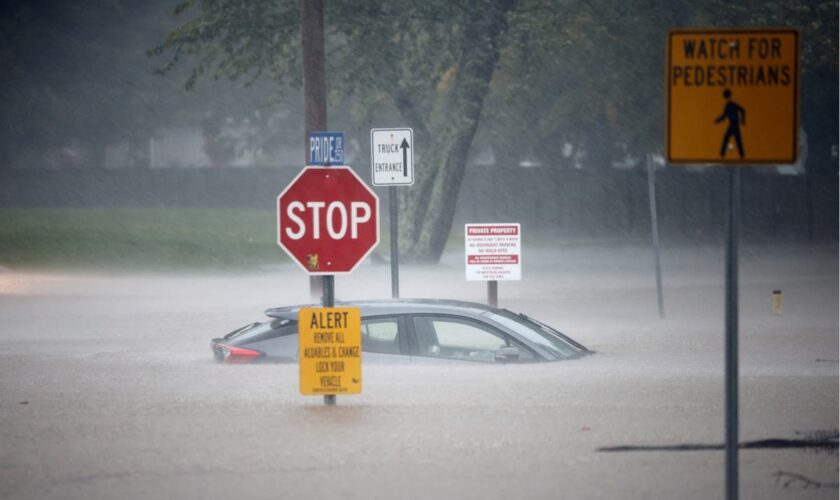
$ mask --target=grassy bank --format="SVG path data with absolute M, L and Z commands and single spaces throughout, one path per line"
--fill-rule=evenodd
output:
M 250 268 L 288 262 L 286 255 L 275 243 L 276 221 L 274 212 L 256 210 L 194 209 L 10 209 L 0 210 L 0 265 L 13 269 L 55 268 L 150 270 Z

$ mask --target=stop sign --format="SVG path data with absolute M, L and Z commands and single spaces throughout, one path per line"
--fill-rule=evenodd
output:
M 372 250 L 379 242 L 379 201 L 375 193 L 347 166 L 331 167 L 309 167 L 304 168 L 277 198 L 278 230 L 278 244 L 310 275 L 321 275 L 350 273 Z

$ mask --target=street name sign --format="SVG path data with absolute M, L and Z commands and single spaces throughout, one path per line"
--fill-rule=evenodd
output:
M 361 392 L 362 382 L 361 335 L 361 317 L 359 308 L 342 307 L 337 308 L 301 308 L 298 315 L 299 345 L 299 372 L 300 392 L 304 395 L 322 395 L 357 394 Z
M 670 31 L 667 36 L 666 113 L 666 158 L 669 163 L 732 164 L 793 164 L 797 158 L 799 119 L 799 35 L 795 29 L 780 28 L 776 29 L 678 29 Z
M 311 132 L 309 135 L 309 160 L 308 165 L 317 165 L 321 166 L 340 165 L 344 165 L 344 132 L 339 132 L 325 131 L 323 132 Z
M 311 275 L 349 274 L 379 243 L 379 201 L 377 196 L 349 166 L 328 167 L 309 166 L 304 168 L 277 198 L 277 221 L 278 243 L 303 270 Z
M 465 248 L 466 280 L 471 281 L 488 281 L 521 280 L 521 228 L 519 223 L 486 223 L 484 224 L 465 224 Z
M 414 181 L 414 167 L 413 128 L 391 128 L 387 129 L 371 129 L 371 153 L 372 183 L 376 186 L 387 186 L 412 185 Z

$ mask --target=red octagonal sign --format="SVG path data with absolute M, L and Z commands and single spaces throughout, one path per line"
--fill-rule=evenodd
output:
M 349 166 L 329 167 L 310 167 L 304 168 L 277 198 L 278 222 L 278 244 L 310 275 L 349 274 L 373 249 L 379 242 L 379 199 L 374 193 Z

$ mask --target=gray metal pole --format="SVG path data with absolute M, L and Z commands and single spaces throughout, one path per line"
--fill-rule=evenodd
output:
M 665 318 L 664 305 L 664 299 L 662 285 L 660 249 L 655 188 L 655 179 L 654 164 L 651 155 L 647 155 L 649 195 L 652 233 L 654 252 L 657 289 L 658 306 L 659 318 Z
M 492 307 L 498 307 L 498 281 L 492 280 L 487 282 L 487 300 L 488 304 Z
M 726 258 L 726 306 L 725 373 L 726 449 L 726 500 L 738 500 L 738 438 L 739 415 L 738 398 L 738 282 L 738 235 L 740 212 L 740 171 L 738 166 L 728 166 L 730 179 L 728 228 Z
M 396 193 L 396 186 L 390 185 L 389 190 L 390 218 L 390 226 L 391 280 L 392 298 L 399 298 L 399 268 L 398 245 L 398 215 Z
M 334 275 L 327 275 L 322 277 L 322 289 L 323 287 L 322 303 L 323 307 L 334 307 L 335 302 L 334 283 L 335 285 Z M 336 405 L 336 395 L 330 394 L 328 395 L 324 395 L 324 405 Z

